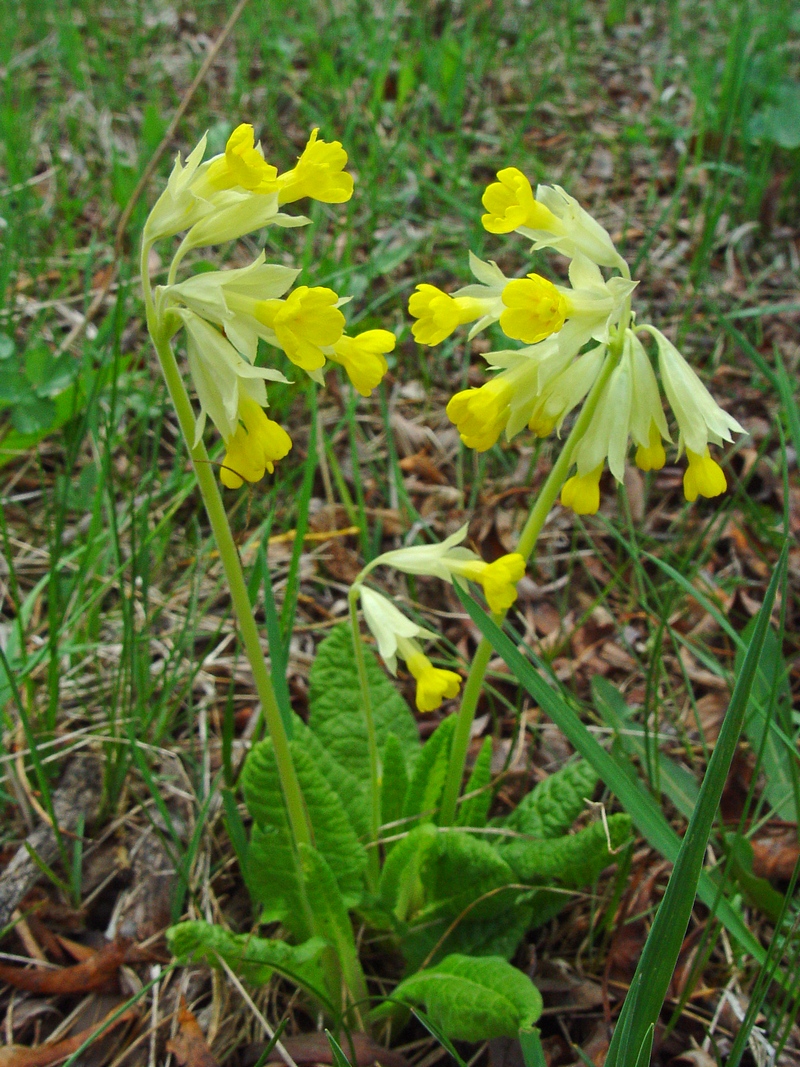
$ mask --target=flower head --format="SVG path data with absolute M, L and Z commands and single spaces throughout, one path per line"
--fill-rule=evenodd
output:
M 253 312 L 259 321 L 273 332 L 275 341 L 285 352 L 289 359 L 304 370 L 313 371 L 323 366 L 325 362 L 324 348 L 335 345 L 341 338 L 345 323 L 344 316 L 337 306 L 339 298 L 333 290 L 323 287 L 300 286 L 292 292 L 286 300 L 272 299 L 259 302 Z
M 499 319 L 501 328 L 508 337 L 533 345 L 561 329 L 567 316 L 568 304 L 566 297 L 548 280 L 534 273 L 522 279 L 511 280 L 502 292 L 502 302 L 506 306 Z
M 385 354 L 393 351 L 396 341 L 395 335 L 388 330 L 376 329 L 363 332 L 354 337 L 343 334 L 328 354 L 330 359 L 342 365 L 356 390 L 363 396 L 369 396 L 373 389 L 380 383 L 388 368 Z
M 367 586 L 358 585 L 358 591 L 366 623 L 376 640 L 381 656 L 392 674 L 396 674 L 398 654 L 404 659 L 409 670 L 417 681 L 416 702 L 418 710 L 425 712 L 434 710 L 440 706 L 443 700 L 457 695 L 462 679 L 454 672 L 434 667 L 414 638 L 433 638 L 437 635 L 415 624 L 399 611 L 389 600 Z
M 515 167 L 509 167 L 497 172 L 498 181 L 489 185 L 483 194 L 482 202 L 487 212 L 482 218 L 482 224 L 487 231 L 496 234 L 508 233 L 521 228 L 548 229 L 559 225 L 558 220 L 545 205 L 536 201 L 529 181 L 525 175 Z
M 268 418 L 260 405 L 245 393 L 240 399 L 237 413 L 239 423 L 233 435 L 225 440 L 226 450 L 219 478 L 227 488 L 238 489 L 244 481 L 257 482 L 263 477 L 266 471 L 273 472 L 275 462 L 285 457 L 292 447 L 291 438 L 281 426 Z
M 336 141 L 329 143 L 317 139 L 319 129 L 315 128 L 294 168 L 277 178 L 279 204 L 289 203 L 307 196 L 325 203 L 343 203 L 351 198 L 353 191 L 353 177 L 344 170 L 348 157 L 340 142 Z
M 484 315 L 487 307 L 486 303 L 472 297 L 452 296 L 431 285 L 423 283 L 417 286 L 409 301 L 409 313 L 418 320 L 412 327 L 413 336 L 418 343 L 430 346 L 435 346 L 448 337 L 459 325 L 475 321 Z
M 711 458 L 708 447 L 703 454 L 698 454 L 687 448 L 687 455 L 688 465 L 683 479 L 684 493 L 687 501 L 692 502 L 699 496 L 713 498 L 723 493 L 727 488 L 727 482 L 724 473 L 718 463 Z
M 218 189 L 240 188 L 253 192 L 263 193 L 275 191 L 275 180 L 277 176 L 277 169 L 266 162 L 260 144 L 255 144 L 253 125 L 240 124 L 232 133 L 228 139 L 224 153 L 211 161 L 204 178 L 211 187 Z

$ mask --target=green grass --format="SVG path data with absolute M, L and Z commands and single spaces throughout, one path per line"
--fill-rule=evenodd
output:
M 754 119 L 770 107 L 780 86 L 798 77 L 797 14 L 788 2 L 614 5 L 596 3 L 376 5 L 296 3 L 288 22 L 283 5 L 252 0 L 191 105 L 127 229 L 116 286 L 80 339 L 58 358 L 75 363 L 82 390 L 57 430 L 5 460 L 0 512 L 3 583 L 4 666 L 0 671 L 0 766 L 11 769 L 14 750 L 24 747 L 26 773 L 46 809 L 65 752 L 92 735 L 105 747 L 104 816 L 123 814 L 131 787 L 138 799 L 157 804 L 168 771 L 164 751 L 180 759 L 196 812 L 206 811 L 208 740 L 201 744 L 196 721 L 225 701 L 229 718 L 253 699 L 236 657 L 224 589 L 187 463 L 145 335 L 136 272 L 140 228 L 178 150 L 185 154 L 206 129 L 215 152 L 238 121 L 253 121 L 271 163 L 289 168 L 313 126 L 346 144 L 358 185 L 349 205 L 310 207 L 313 228 L 268 234 L 267 255 L 303 266 L 304 280 L 353 294 L 353 322 L 395 329 L 400 340 L 382 396 L 355 403 L 345 384 L 317 396 L 334 495 L 357 525 L 376 508 L 396 506 L 410 525 L 441 522 L 447 511 L 408 491 L 391 428 L 393 410 L 442 433 L 444 402 L 481 360 L 451 341 L 432 351 L 413 344 L 404 307 L 416 282 L 450 287 L 468 282 L 467 248 L 517 274 L 529 263 L 524 241 L 490 236 L 480 226 L 480 193 L 499 167 L 516 164 L 534 181 L 560 182 L 602 218 L 636 266 L 642 310 L 678 329 L 687 354 L 709 373 L 733 363 L 742 376 L 714 379 L 728 409 L 772 420 L 751 473 L 739 478 L 746 449 L 731 461 L 732 493 L 718 506 L 681 508 L 667 475 L 647 481 L 643 523 L 621 506 L 571 532 L 554 523 L 561 550 L 590 550 L 612 577 L 605 584 L 579 556 L 566 563 L 541 550 L 535 580 L 570 579 L 550 601 L 588 626 L 597 608 L 607 608 L 635 666 L 618 685 L 643 691 L 642 781 L 666 791 L 655 740 L 668 732 L 683 768 L 699 776 L 709 757 L 682 651 L 723 680 L 732 678 L 736 644 L 712 586 L 733 606 L 736 632 L 745 624 L 743 602 L 761 598 L 766 583 L 756 564 L 773 567 L 783 526 L 776 493 L 751 493 L 755 477 L 780 482 L 779 418 L 796 448 L 800 424 L 791 386 L 792 311 L 770 316 L 770 307 L 796 303 L 797 270 L 779 230 L 797 216 L 798 151 L 753 138 Z M 23 357 L 43 343 L 54 353 L 101 284 L 113 260 L 114 225 L 230 7 L 202 1 L 183 13 L 145 1 L 113 11 L 96 2 L 7 4 L 0 46 L 0 327 Z M 305 384 L 271 393 L 272 416 L 290 425 L 296 448 L 268 486 L 244 491 L 230 506 L 234 527 L 246 546 L 304 524 L 308 497 L 323 498 Z M 487 495 L 519 487 L 549 450 L 522 439 L 479 458 L 465 452 L 442 463 L 448 478 L 485 519 Z M 299 542 L 271 571 L 276 631 L 299 617 L 310 632 L 334 619 L 343 584 L 320 572 L 308 577 Z M 172 827 L 187 890 L 200 839 L 186 843 Z M 365 561 L 381 547 L 382 531 L 373 527 L 348 544 Z M 498 724 L 521 700 L 500 687 L 487 704 Z M 745 528 L 753 559 L 739 557 L 725 531 L 729 520 Z M 0 791 L 8 840 L 17 833 L 11 780 Z M 737 225 L 762 220 L 748 247 L 724 245 Z M 776 1038 L 798 1004 L 795 992 L 769 1022 Z M 251 239 L 221 255 L 238 266 L 261 246 Z M 696 632 L 698 602 L 725 632 Z M 787 754 L 797 722 L 787 719 L 775 744 Z M 412 379 L 422 384 L 422 400 L 405 400 L 397 390 Z M 74 853 L 65 847 L 62 879 L 74 881 Z M 301 597 L 313 595 L 325 613 L 305 615 Z M 795 618 L 798 592 L 789 585 L 783 610 Z M 201 660 L 225 640 L 213 674 Z M 584 701 L 587 678 L 578 670 L 571 685 Z M 522 505 L 512 496 L 501 505 L 514 519 Z M 683 575 L 682 588 L 651 556 Z M 556 671 L 569 639 L 550 656 Z M 8 420 L 15 401 L 0 397 Z M 623 638 L 632 617 L 637 639 Z

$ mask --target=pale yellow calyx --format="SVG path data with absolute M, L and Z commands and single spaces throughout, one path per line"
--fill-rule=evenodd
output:
M 212 161 L 205 178 L 212 187 L 219 190 L 240 187 L 252 192 L 265 193 L 274 191 L 278 170 L 265 161 L 260 145 L 255 144 L 253 126 L 248 124 L 241 124 L 231 134 L 226 145 L 224 154 Z
M 435 346 L 445 339 L 460 325 L 474 321 L 483 316 L 490 301 L 485 301 L 472 297 L 453 297 L 434 286 L 423 283 L 417 286 L 409 301 L 408 309 L 411 316 L 418 320 L 412 326 L 412 333 L 417 343 L 429 346 Z
M 286 204 L 307 197 L 326 203 L 343 203 L 351 198 L 353 191 L 353 177 L 344 170 L 348 159 L 347 153 L 338 141 L 330 143 L 316 139 L 319 131 L 316 127 L 312 132 L 303 152 L 294 168 L 278 177 L 277 182 L 279 204 Z
M 698 454 L 687 448 L 686 453 L 688 461 L 688 467 L 684 474 L 683 483 L 685 497 L 687 501 L 692 502 L 696 500 L 698 496 L 713 498 L 725 492 L 727 488 L 727 483 L 723 470 L 716 461 L 711 458 L 709 449 L 706 447 L 704 454 Z
M 275 299 L 257 302 L 253 310 L 254 316 L 274 332 L 278 343 L 292 362 L 306 371 L 311 371 L 321 368 L 326 361 L 322 348 L 335 345 L 341 338 L 345 323 L 344 314 L 335 306 L 339 296 L 329 288 L 301 286 L 291 292 L 287 300 Z
M 461 679 L 456 672 L 434 667 L 431 662 L 414 642 L 401 639 L 397 642 L 400 654 L 404 656 L 409 671 L 416 680 L 416 707 L 421 712 L 430 712 L 436 710 L 446 698 L 452 698 L 458 695 Z
M 663 446 L 661 432 L 653 420 L 650 427 L 648 445 L 638 445 L 635 456 L 635 463 L 642 471 L 660 470 L 666 463 L 666 453 Z
M 448 561 L 451 572 L 481 585 L 491 611 L 495 614 L 500 614 L 508 610 L 517 599 L 516 583 L 522 578 L 525 572 L 525 559 L 518 553 L 509 553 L 490 563 L 480 560 Z
M 395 335 L 387 330 L 377 329 L 363 332 L 354 338 L 344 334 L 335 344 L 329 358 L 342 365 L 356 390 L 363 396 L 369 396 L 372 391 L 380 382 L 387 371 L 388 365 L 384 355 L 394 349 L 396 341 Z
M 244 481 L 257 482 L 263 477 L 266 471 L 273 472 L 275 462 L 283 458 L 292 447 L 291 438 L 279 424 L 269 419 L 259 404 L 244 394 L 240 399 L 238 413 L 240 423 L 232 437 L 226 439 L 226 451 L 219 478 L 227 488 L 238 489 Z
M 446 410 L 449 419 L 457 426 L 461 439 L 465 445 L 478 451 L 486 451 L 494 445 L 507 425 L 510 414 L 510 401 L 512 393 L 512 385 L 508 379 L 499 375 L 479 388 L 471 388 L 455 394 L 448 403 Z
M 580 515 L 595 514 L 599 507 L 600 498 L 599 489 L 599 483 L 605 463 L 601 463 L 597 468 L 584 475 L 577 474 L 567 480 L 561 492 L 560 500 L 563 506 L 568 507 Z
M 559 220 L 546 206 L 535 199 L 530 183 L 525 175 L 516 168 L 510 167 L 497 172 L 498 182 L 490 184 L 483 193 L 482 202 L 487 212 L 482 218 L 482 224 L 487 231 L 496 234 L 509 233 L 521 227 L 560 233 L 563 228 Z
M 502 293 L 502 301 L 506 309 L 501 313 L 499 321 L 501 327 L 508 337 L 530 344 L 538 343 L 562 328 L 568 312 L 568 300 L 548 279 L 534 273 L 522 279 L 515 279 L 505 286 Z

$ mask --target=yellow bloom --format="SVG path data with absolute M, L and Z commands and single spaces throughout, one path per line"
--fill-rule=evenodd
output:
M 307 197 L 326 203 L 343 203 L 351 198 L 353 191 L 353 177 L 343 170 L 349 157 L 339 141 L 328 143 L 322 140 L 317 140 L 318 128 L 314 128 L 304 150 L 294 168 L 278 177 L 278 198 L 281 205 Z
M 430 346 L 435 346 L 445 339 L 460 325 L 477 320 L 484 314 L 486 302 L 470 297 L 453 297 L 434 286 L 424 283 L 417 286 L 409 301 L 408 312 L 418 320 L 412 327 L 413 336 L 418 343 Z
M 561 492 L 561 504 L 570 508 L 580 515 L 596 513 L 599 507 L 600 498 L 599 489 L 599 482 L 605 463 L 600 463 L 598 467 L 584 475 L 577 474 L 567 480 Z
M 230 135 L 224 153 L 212 161 L 205 176 L 209 184 L 216 189 L 227 189 L 238 186 L 252 192 L 265 193 L 274 191 L 276 187 L 277 169 L 266 162 L 260 144 L 255 145 L 253 125 L 241 124 Z
M 421 712 L 430 712 L 436 710 L 442 703 L 445 698 L 452 698 L 458 695 L 461 682 L 460 676 L 455 672 L 434 667 L 431 662 L 414 642 L 406 639 L 399 639 L 398 649 L 405 659 L 408 669 L 417 682 L 416 693 L 416 707 Z
M 372 391 L 380 382 L 387 371 L 388 365 L 384 355 L 394 349 L 396 341 L 394 334 L 387 330 L 377 329 L 363 332 L 355 337 L 344 335 L 334 344 L 330 358 L 342 365 L 356 390 L 363 396 L 369 396 Z
M 461 562 L 452 560 L 448 561 L 451 572 L 481 585 L 491 611 L 495 614 L 500 614 L 508 610 L 517 599 L 516 583 L 522 578 L 525 572 L 525 559 L 518 553 L 509 553 L 490 563 L 480 560 L 472 560 Z
M 498 375 L 479 388 L 472 388 L 461 391 L 451 398 L 446 409 L 447 416 L 458 428 L 461 439 L 465 445 L 478 451 L 486 451 L 494 445 L 507 425 L 511 410 L 509 402 L 513 388 L 508 379 Z
M 662 435 L 654 419 L 650 427 L 648 445 L 638 445 L 635 456 L 636 465 L 643 471 L 660 470 L 666 463 L 666 453 L 662 443 Z
M 335 305 L 339 299 L 336 293 L 329 288 L 301 286 L 291 292 L 287 300 L 273 299 L 257 302 L 254 311 L 255 317 L 274 332 L 278 343 L 292 362 L 306 371 L 313 371 L 323 366 L 326 360 L 322 349 L 336 344 L 341 338 L 345 323 L 344 315 Z
M 687 501 L 692 502 L 696 500 L 698 496 L 713 498 L 725 492 L 727 488 L 727 483 L 724 473 L 718 463 L 712 459 L 708 447 L 702 455 L 696 453 L 687 448 L 686 452 L 688 461 L 688 466 L 683 478 L 684 493 Z
M 561 329 L 568 313 L 568 300 L 550 281 L 534 272 L 523 279 L 513 280 L 506 285 L 502 293 L 502 301 L 506 308 L 499 317 L 500 326 L 508 337 L 530 344 L 537 343 Z
M 266 471 L 273 472 L 274 462 L 284 457 L 292 447 L 291 438 L 281 426 L 268 418 L 259 404 L 246 395 L 241 395 L 238 412 L 240 423 L 232 437 L 225 440 L 226 452 L 220 474 L 221 482 L 228 488 L 235 489 L 240 487 L 244 481 L 257 482 L 263 477 Z
M 528 228 L 558 231 L 559 221 L 548 208 L 534 199 L 532 188 L 526 176 L 516 168 L 510 167 L 497 172 L 498 182 L 490 184 L 483 193 L 482 202 L 487 211 L 482 217 L 482 224 L 487 231 L 496 234 L 509 233 L 523 226 Z

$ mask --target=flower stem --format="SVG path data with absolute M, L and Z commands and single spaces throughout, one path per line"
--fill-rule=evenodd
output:
M 348 596 L 353 644 L 362 699 L 362 705 L 367 732 L 370 773 L 370 830 L 371 840 L 375 847 L 369 849 L 368 874 L 371 889 L 376 890 L 380 873 L 380 861 L 377 845 L 379 838 L 381 819 L 381 797 L 382 777 L 375 726 L 374 713 L 368 679 L 363 643 L 357 615 L 358 584 L 354 584 L 350 589 Z
M 557 460 L 540 490 L 521 533 L 516 551 L 528 562 L 547 518 L 565 482 L 573 461 L 574 451 L 593 417 L 603 390 L 620 357 L 621 345 L 610 345 L 608 355 Z M 439 818 L 440 825 L 453 825 L 465 766 L 471 730 L 485 674 L 492 652 L 492 646 L 486 638 L 482 638 L 474 655 L 464 688 L 453 738 Z M 504 613 L 492 617 L 500 626 L 505 617 Z
M 281 785 L 295 842 L 312 845 L 311 831 L 285 728 L 262 650 L 239 557 L 216 480 L 202 439 L 195 444 L 195 418 L 182 377 L 169 341 L 158 321 L 154 307 L 147 268 L 147 245 L 142 254 L 142 277 L 149 330 L 193 465 L 198 484 L 215 539 L 229 588 L 234 611 L 273 745 Z

